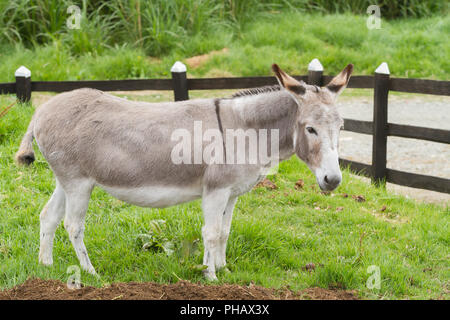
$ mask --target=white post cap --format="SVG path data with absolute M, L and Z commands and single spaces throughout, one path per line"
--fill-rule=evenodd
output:
M 388 66 L 389 65 L 385 62 L 381 63 L 379 67 L 375 70 L 375 73 L 380 74 L 385 74 L 389 75 L 390 73 Z
M 322 71 L 324 70 L 322 65 L 318 59 L 316 58 L 309 63 L 308 67 L 308 71 Z
M 24 66 L 20 66 L 15 72 L 15 77 L 23 77 L 27 78 L 31 77 L 31 71 Z
M 181 73 L 182 72 L 186 72 L 187 70 L 186 66 L 181 62 L 180 61 L 176 61 L 172 67 L 170 71 L 173 72 Z

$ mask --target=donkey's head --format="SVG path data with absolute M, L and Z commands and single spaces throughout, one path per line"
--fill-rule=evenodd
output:
M 343 126 L 343 119 L 341 118 L 335 105 L 336 98 L 346 87 L 351 75 L 354 66 L 350 63 L 341 73 L 332 79 L 330 83 L 323 87 L 308 85 L 302 81 L 298 81 L 288 75 L 278 67 L 275 63 L 272 68 L 281 86 L 285 88 L 297 103 L 299 107 L 295 124 L 294 133 L 294 145 L 295 151 L 299 158 L 303 160 L 313 172 L 321 189 L 325 191 L 329 191 L 333 190 L 340 184 L 342 177 L 339 165 L 338 150 L 339 134 L 340 130 Z

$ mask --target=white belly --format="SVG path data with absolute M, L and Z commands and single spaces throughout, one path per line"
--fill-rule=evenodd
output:
M 143 207 L 162 208 L 167 207 L 194 200 L 200 198 L 202 194 L 202 191 L 201 187 L 177 187 L 151 186 L 130 188 L 120 187 L 113 187 L 98 185 L 101 188 L 113 196 L 121 200 L 131 204 Z

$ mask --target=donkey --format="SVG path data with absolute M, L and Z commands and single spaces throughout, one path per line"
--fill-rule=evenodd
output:
M 36 110 L 16 155 L 17 164 L 31 164 L 35 158 L 32 144 L 34 139 L 57 179 L 55 190 L 40 214 L 40 243 L 39 262 L 45 265 L 53 265 L 52 249 L 55 230 L 62 219 L 82 268 L 90 273 L 95 274 L 84 243 L 85 216 L 92 190 L 96 185 L 118 199 L 138 206 L 161 208 L 202 198 L 204 221 L 202 232 L 204 247 L 203 263 L 206 267 L 204 274 L 208 280 L 217 280 L 216 269 L 226 266 L 226 246 L 230 231 L 233 210 L 238 197 L 252 189 L 267 173 L 268 164 L 260 161 L 252 163 L 173 163 L 173 150 L 176 142 L 170 134 L 180 128 L 192 133 L 195 120 L 202 122 L 202 130 L 219 129 L 223 155 L 238 154 L 229 145 L 233 139 L 226 139 L 230 129 L 254 130 L 269 129 L 278 131 L 278 151 L 270 154 L 281 162 L 295 154 L 309 166 L 322 190 L 332 191 L 340 184 L 342 177 L 338 161 L 338 140 L 343 121 L 334 105 L 336 98 L 346 87 L 354 67 L 349 65 L 327 85 L 323 87 L 308 85 L 291 77 L 274 64 L 272 68 L 280 85 L 242 91 L 229 98 L 215 99 L 202 99 L 178 102 L 152 103 L 129 101 L 97 90 L 84 88 L 57 95 Z M 186 146 L 195 153 L 197 147 L 205 147 L 203 141 L 201 145 Z M 246 147 L 245 152 L 252 152 L 250 147 Z

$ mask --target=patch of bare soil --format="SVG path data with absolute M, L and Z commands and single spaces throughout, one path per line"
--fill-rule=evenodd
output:
M 58 280 L 29 279 L 24 283 L 11 289 L 0 291 L 0 300 L 295 300 L 299 299 L 316 300 L 358 300 L 354 291 L 348 291 L 337 289 L 309 288 L 303 291 L 295 292 L 288 289 L 271 289 L 253 285 L 243 286 L 233 284 L 215 285 L 203 285 L 182 281 L 172 284 L 161 284 L 149 282 L 143 283 L 132 282 L 126 283 L 115 283 L 102 288 L 86 287 L 76 290 L 68 289 L 65 283 Z
M 263 179 L 262 181 L 257 184 L 254 188 L 264 187 L 270 190 L 274 190 L 279 188 L 273 183 L 273 182 L 268 179 Z
M 206 54 L 191 57 L 185 60 L 186 64 L 191 68 L 193 69 L 197 68 L 202 65 L 207 61 L 213 56 L 219 54 L 223 54 L 228 52 L 230 50 L 227 48 L 222 48 L 224 49 L 212 51 Z

